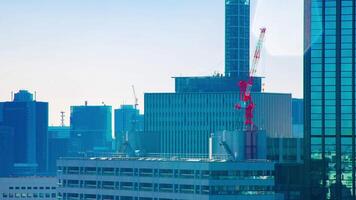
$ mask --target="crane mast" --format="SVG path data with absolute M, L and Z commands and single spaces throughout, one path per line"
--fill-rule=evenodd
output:
M 138 100 L 135 89 L 134 85 L 132 85 L 132 89 L 134 97 L 135 102 L 134 103 L 134 108 L 137 109 L 138 105 Z

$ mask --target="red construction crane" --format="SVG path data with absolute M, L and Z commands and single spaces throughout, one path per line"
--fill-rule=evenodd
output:
M 238 84 L 240 88 L 240 102 L 234 106 L 238 109 L 240 109 L 244 108 L 245 110 L 245 120 L 244 124 L 245 124 L 247 129 L 252 129 L 254 124 L 253 121 L 253 111 L 255 107 L 255 105 L 251 97 L 251 91 L 253 84 L 253 79 L 256 73 L 258 64 L 260 59 L 261 51 L 263 44 L 265 36 L 266 30 L 266 28 L 261 28 L 260 31 L 260 36 L 255 50 L 251 68 L 250 71 L 249 77 L 247 81 L 241 80 Z

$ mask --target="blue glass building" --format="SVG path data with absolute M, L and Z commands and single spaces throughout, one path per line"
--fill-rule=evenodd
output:
M 249 62 L 250 22 L 250 9 L 249 0 L 225 0 L 225 75 L 229 77 L 247 77 L 249 73 Z
M 20 90 L 15 96 L 14 101 L 0 103 L 2 108 L 0 113 L 2 120 L 1 124 L 5 126 L 13 128 L 16 147 L 14 150 L 14 160 L 15 166 L 21 166 L 21 170 L 16 170 L 20 173 L 29 174 L 22 170 L 26 170 L 26 165 L 30 168 L 31 173 L 43 173 L 47 171 L 47 142 L 48 120 L 48 102 L 40 102 L 33 100 L 33 95 L 25 90 Z
M 355 7 L 356 0 L 305 0 L 305 26 L 304 47 L 305 45 L 304 66 L 305 128 L 305 152 L 306 174 L 308 186 L 306 190 L 306 197 L 303 199 L 333 199 L 340 200 L 355 199 L 355 103 L 355 41 L 355 18 L 356 14 Z
M 112 151 L 113 142 L 112 135 L 112 107 L 103 105 L 104 106 L 88 106 L 87 104 L 83 106 L 71 106 L 70 127 L 70 136 L 71 138 L 70 153 L 74 154 L 90 152 L 103 152 Z
M 11 175 L 13 171 L 14 159 L 14 153 L 15 147 L 14 134 L 13 129 L 8 127 L 2 126 L 0 126 L 0 156 L 1 160 L 0 169 L 0 177 L 9 176 Z
M 115 109 L 115 124 L 114 122 L 115 128 L 115 139 L 119 141 L 122 141 L 125 136 L 126 133 L 129 133 L 137 131 L 142 131 L 143 129 L 143 115 L 140 115 L 138 109 L 135 109 L 133 105 L 122 105 L 119 109 Z

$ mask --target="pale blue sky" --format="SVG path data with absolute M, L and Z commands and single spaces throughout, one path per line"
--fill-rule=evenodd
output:
M 91 104 L 99 104 L 103 102 L 116 108 L 123 103 L 133 103 L 131 84 L 135 85 L 139 97 L 140 108 L 143 109 L 143 92 L 174 91 L 174 83 L 171 77 L 182 75 L 210 75 L 215 71 L 224 72 L 224 0 L 51 0 L 0 0 L 0 101 L 10 100 L 11 91 L 26 89 L 37 92 L 37 100 L 50 101 L 50 124 L 58 125 L 60 121 L 59 112 L 64 109 L 69 117 L 69 105 L 83 104 L 86 99 Z M 252 39 L 258 36 L 258 27 L 267 26 L 266 42 L 258 74 L 266 77 L 266 91 L 292 93 L 296 97 L 302 97 L 302 32 L 303 0 L 260 0 L 252 2 Z M 256 41 L 252 40 L 252 50 Z

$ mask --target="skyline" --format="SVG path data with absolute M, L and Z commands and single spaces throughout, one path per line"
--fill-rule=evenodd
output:
M 135 85 L 139 98 L 140 110 L 143 111 L 143 92 L 173 92 L 175 87 L 171 76 L 210 75 L 216 71 L 223 72 L 224 66 L 224 1 L 207 0 L 155 1 L 107 1 L 99 3 L 95 0 L 84 3 L 67 1 L 56 2 L 35 1 L 31 3 L 24 1 L 5 1 L 0 9 L 0 25 L 6 30 L 0 33 L 0 74 L 7 74 L 0 79 L 0 101 L 10 101 L 11 90 L 15 92 L 21 89 L 27 89 L 32 92 L 37 91 L 37 100 L 48 101 L 50 108 L 50 125 L 58 125 L 60 121 L 60 111 L 66 111 L 66 124 L 69 124 L 69 106 L 74 105 L 83 105 L 86 99 L 90 105 L 103 103 L 118 108 L 121 103 L 133 104 L 134 100 L 130 85 Z M 288 0 L 282 3 L 276 0 L 266 1 L 252 2 L 251 16 L 252 22 L 251 51 L 254 51 L 256 33 L 262 25 L 267 27 L 266 43 L 262 56 L 259 74 L 267 77 L 266 92 L 292 92 L 294 97 L 302 97 L 302 70 L 302 21 L 303 11 L 295 6 L 303 7 L 301 1 Z M 280 31 L 287 27 L 281 25 L 287 22 L 296 26 L 294 30 Z M 293 68 L 286 67 L 289 63 Z M 275 9 L 276 4 L 281 9 Z M 290 18 L 283 17 L 290 14 Z M 132 22 L 143 22 L 138 24 Z M 286 82 L 295 84 L 284 84 Z M 85 72 L 86 76 L 81 76 Z M 293 76 L 294 80 L 289 80 Z

